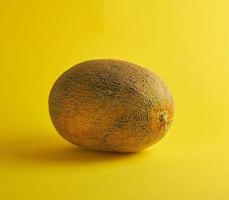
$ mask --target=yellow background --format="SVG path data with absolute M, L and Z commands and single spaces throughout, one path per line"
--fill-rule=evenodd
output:
M 229 95 L 228 89 L 229 83 L 229 0 L 113 0 L 66 0 L 62 1 L 46 0 L 0 0 L 0 108 L 0 200 L 15 199 L 31 200 L 58 199 L 138 200 L 165 199 L 206 200 L 229 199 Z M 174 122 L 166 137 L 162 141 L 145 151 L 135 154 L 110 154 L 81 150 L 64 141 L 55 131 L 48 115 L 47 99 L 52 84 L 61 73 L 78 62 L 95 58 L 117 58 L 131 61 L 149 68 L 161 76 L 173 93 L 176 104 L 176 110 Z

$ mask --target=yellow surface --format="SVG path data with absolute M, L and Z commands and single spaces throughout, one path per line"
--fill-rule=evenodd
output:
M 0 5 L 0 75 L 0 103 L 1 107 L 0 124 L 0 200 L 16 199 L 21 200 L 69 199 L 86 200 L 92 199 L 105 200 L 197 200 L 229 200 L 229 45 L 229 0 L 140 0 L 80 0 L 49 1 L 43 0 L 31 1 L 27 0 L 13 1 L 1 0 Z M 147 67 L 160 75 L 166 82 L 173 94 L 176 104 L 175 120 L 168 134 L 162 141 L 145 151 L 135 154 L 110 154 L 87 151 L 76 148 L 59 137 L 52 125 L 48 115 L 47 100 L 50 89 L 54 81 L 60 74 L 71 66 L 81 61 L 95 58 L 117 58 L 131 61 Z

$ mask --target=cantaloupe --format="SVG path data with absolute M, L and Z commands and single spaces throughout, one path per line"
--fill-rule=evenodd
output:
M 92 60 L 80 63 L 74 66 L 65 72 L 57 79 L 52 88 L 49 97 L 49 110 L 52 121 L 56 129 L 61 136 L 71 143 L 87 149 L 116 152 L 137 152 L 150 146 L 160 140 L 166 133 L 172 121 L 174 113 L 174 104 L 173 97 L 164 83 L 156 74 L 138 65 L 126 61 L 107 59 L 100 60 Z

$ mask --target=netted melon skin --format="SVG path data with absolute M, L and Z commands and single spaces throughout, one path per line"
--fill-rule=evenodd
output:
M 173 97 L 164 83 L 157 75 L 142 67 L 126 61 L 107 59 L 101 60 L 92 60 L 80 63 L 74 66 L 62 74 L 55 82 L 50 92 L 49 99 L 49 110 L 51 119 L 58 133 L 69 142 L 82 147 L 95 150 L 117 152 L 137 152 L 150 146 L 160 140 L 165 134 L 171 124 L 174 114 L 174 104 Z

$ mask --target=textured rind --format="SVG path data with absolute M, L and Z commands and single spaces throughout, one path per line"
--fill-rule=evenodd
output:
M 61 75 L 54 84 L 51 90 L 49 98 L 49 110 L 52 121 L 59 134 L 71 143 L 85 148 L 104 151 L 125 152 L 136 152 L 152 145 L 163 137 L 171 124 L 174 112 L 174 104 L 172 96 L 162 80 L 155 74 L 133 63 L 117 60 L 106 59 L 102 60 L 94 60 L 83 62 L 72 67 Z

